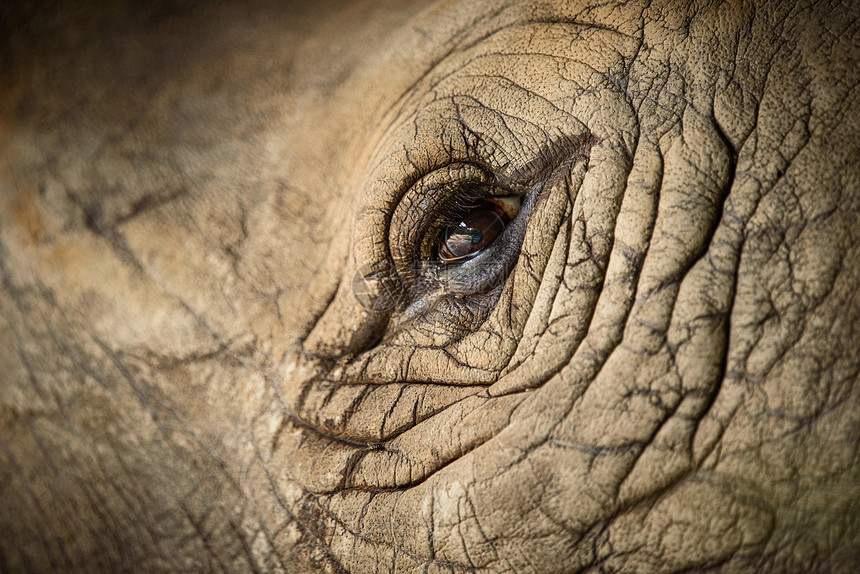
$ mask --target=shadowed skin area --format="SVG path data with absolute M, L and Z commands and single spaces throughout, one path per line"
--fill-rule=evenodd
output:
M 850 3 L 632 2 L 277 2 L 238 3 L 60 4 L 1 8 L 0 75 L 0 572 L 159 572 L 860 572 L 860 14 Z M 487 193 L 520 195 L 524 206 L 490 246 L 462 264 L 433 262 L 436 238 Z

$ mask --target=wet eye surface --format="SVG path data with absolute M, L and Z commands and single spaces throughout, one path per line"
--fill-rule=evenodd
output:
M 521 197 L 516 196 L 488 198 L 481 201 L 457 224 L 447 226 L 441 233 L 438 240 L 438 256 L 440 261 L 446 264 L 453 264 L 462 262 L 472 258 L 488 247 L 497 239 L 519 210 L 521 203 Z

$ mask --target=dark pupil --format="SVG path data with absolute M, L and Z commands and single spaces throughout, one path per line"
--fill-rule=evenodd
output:
M 456 226 L 448 226 L 442 235 L 440 246 L 440 258 L 444 261 L 448 262 L 471 256 L 490 245 L 505 228 L 505 223 L 493 207 L 485 203 L 472 211 Z

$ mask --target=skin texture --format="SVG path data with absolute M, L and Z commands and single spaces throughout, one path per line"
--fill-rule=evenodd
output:
M 860 310 L 860 14 L 847 3 L 587 3 L 567 2 L 412 4 L 345 0 L 331 3 L 152 4 L 148 9 L 74 4 L 22 9 L 5 6 L 0 105 L 0 571 L 459 572 L 860 572 Z M 411 267 L 411 243 L 431 236 L 446 194 L 485 179 L 534 198 L 516 231 L 475 269 L 513 257 L 499 280 L 478 290 L 462 268 L 432 282 Z

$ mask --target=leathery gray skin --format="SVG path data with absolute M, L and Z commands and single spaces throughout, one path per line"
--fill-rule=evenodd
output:
M 258 2 L 126 6 L 63 2 L 45 8 L 4 3 L 0 105 L 0 571 L 7 572 L 853 572 L 860 571 L 860 57 L 857 4 L 815 2 L 442 2 Z M 466 199 L 488 193 L 520 194 L 530 207 L 475 263 L 441 265 L 433 258 L 435 237 Z

